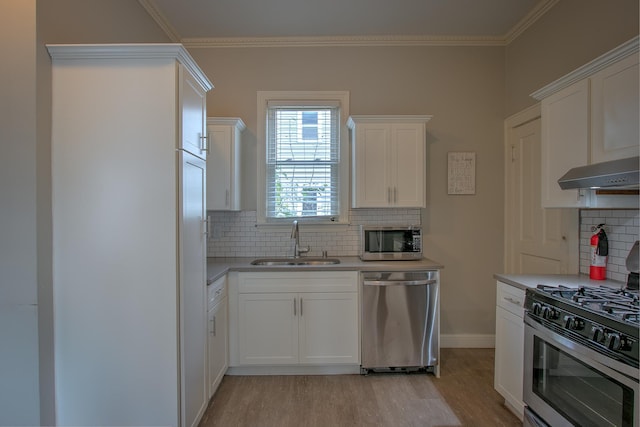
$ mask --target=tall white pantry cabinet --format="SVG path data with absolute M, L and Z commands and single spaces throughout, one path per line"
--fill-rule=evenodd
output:
M 206 314 L 205 157 L 205 94 L 213 86 L 181 44 L 140 44 L 132 45 L 47 45 L 52 61 L 52 181 L 54 330 L 57 425 L 159 425 L 193 427 L 197 424 L 207 404 L 206 362 Z

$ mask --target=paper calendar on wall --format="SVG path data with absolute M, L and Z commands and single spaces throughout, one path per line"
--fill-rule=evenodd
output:
M 457 195 L 464 195 L 475 194 L 475 174 L 476 152 L 448 152 L 448 194 Z

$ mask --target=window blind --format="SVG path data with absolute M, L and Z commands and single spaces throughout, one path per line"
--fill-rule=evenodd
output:
M 339 107 L 334 105 L 324 106 L 303 105 L 287 106 L 270 103 L 267 108 L 267 136 L 266 159 L 267 170 L 266 189 L 267 218 L 281 218 L 304 217 L 310 218 L 333 217 L 339 215 Z

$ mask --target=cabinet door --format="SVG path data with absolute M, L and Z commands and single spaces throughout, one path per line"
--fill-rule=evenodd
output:
M 587 203 L 583 190 L 562 190 L 556 181 L 571 168 L 586 165 L 588 161 L 589 131 L 589 82 L 585 79 L 574 84 L 544 99 L 541 104 L 542 124 L 542 144 L 541 149 L 542 159 L 541 190 L 543 207 L 585 207 Z
M 523 381 L 524 327 L 523 318 L 516 315 L 498 306 L 496 312 L 495 369 L 494 386 L 497 391 L 505 398 L 505 402 L 509 404 L 522 419 L 524 410 L 523 395 Z
M 206 100 L 206 92 L 189 72 L 181 65 L 179 65 L 180 83 L 179 97 L 180 101 L 180 123 L 182 128 L 180 144 L 180 148 L 202 158 L 206 158 L 206 152 L 207 146 L 205 136 Z
M 300 364 L 359 364 L 358 305 L 357 292 L 347 293 L 299 293 L 300 309 L 299 323 L 300 355 Z
M 222 379 L 228 367 L 228 350 L 227 331 L 228 323 L 227 319 L 228 313 L 228 309 L 227 298 L 223 298 L 213 309 L 209 310 L 208 316 L 209 324 L 209 337 L 208 341 L 209 353 L 209 399 L 214 394 Z
M 183 409 L 182 414 L 184 426 L 194 426 L 203 414 L 207 403 L 207 345 L 206 341 L 207 333 L 206 254 L 206 241 L 204 231 L 204 217 L 205 161 L 186 152 L 180 150 L 181 166 L 180 200 L 181 204 L 179 229 L 180 238 L 180 328 L 182 395 Z
M 390 154 L 392 173 L 391 205 L 395 207 L 425 207 L 425 133 L 424 124 L 396 124 L 392 126 L 392 135 L 390 149 Z
M 638 55 L 637 53 L 608 67 L 593 75 L 591 79 L 592 128 L 591 145 L 591 163 L 595 163 L 629 157 L 637 156 L 640 148 L 640 138 L 638 122 L 640 116 L 639 101 L 639 77 Z
M 391 137 L 390 133 L 391 129 L 388 124 L 365 123 L 357 126 L 355 130 L 354 153 L 355 164 L 354 171 L 355 176 L 352 207 L 356 208 L 373 207 L 388 207 L 391 201 L 389 146 Z
M 264 294 L 256 293 L 254 294 L 238 294 L 238 351 L 240 364 L 252 365 L 298 364 L 298 311 L 296 293 L 272 293 Z
M 231 209 L 231 191 L 232 157 L 231 153 L 232 147 L 232 127 L 224 125 L 210 125 L 207 127 L 210 147 L 208 162 L 207 210 L 227 210 Z

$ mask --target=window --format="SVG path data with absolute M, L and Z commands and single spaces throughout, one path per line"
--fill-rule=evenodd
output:
M 289 225 L 293 219 L 317 223 L 347 223 L 348 164 L 346 153 L 345 123 L 348 112 L 348 92 L 258 92 L 258 108 L 262 123 L 258 127 L 259 161 L 258 222 L 275 224 L 283 222 Z

